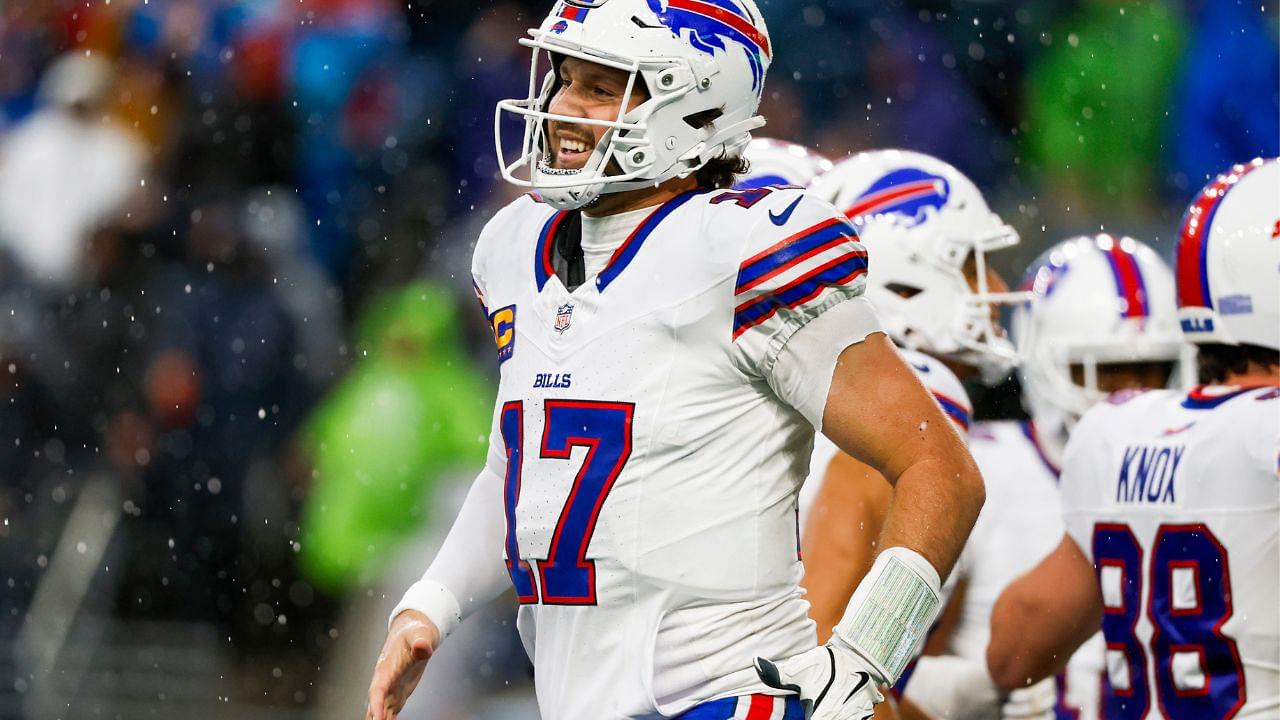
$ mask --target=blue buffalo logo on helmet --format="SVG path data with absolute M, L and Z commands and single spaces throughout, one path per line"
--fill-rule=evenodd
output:
M 660 21 L 678 36 L 685 37 L 692 47 L 711 56 L 716 50 L 727 51 L 726 39 L 739 44 L 744 48 L 752 73 L 752 88 L 758 94 L 762 89 L 764 66 L 761 56 L 772 57 L 768 39 L 753 23 L 746 11 L 730 0 L 647 0 L 649 8 L 656 14 Z
M 912 228 L 927 220 L 930 209 L 935 212 L 946 206 L 950 197 L 950 185 L 945 177 L 914 168 L 904 168 L 887 173 L 869 186 L 846 211 L 846 215 L 857 225 L 879 216 L 893 216 Z

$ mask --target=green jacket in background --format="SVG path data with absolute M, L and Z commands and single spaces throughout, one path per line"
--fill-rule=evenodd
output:
M 1168 108 L 1185 40 L 1185 22 L 1174 5 L 1158 0 L 1142 1 L 1088 0 L 1081 8 L 1058 23 L 1051 35 L 1051 43 L 1033 63 L 1028 75 L 1025 121 L 1027 159 L 1055 189 L 1071 192 L 1062 202 L 1079 198 L 1088 204 L 1085 210 L 1124 210 L 1151 200 L 1158 185 Z
M 300 559 L 303 572 L 316 586 L 335 593 L 375 579 L 403 542 L 419 531 L 429 516 L 436 484 L 449 470 L 476 472 L 485 459 L 494 392 L 490 381 L 474 369 L 462 350 L 456 304 L 449 292 L 421 281 L 376 296 L 358 323 L 356 347 L 360 356 L 349 373 L 328 393 L 304 427 L 301 442 L 315 472 L 303 512 Z

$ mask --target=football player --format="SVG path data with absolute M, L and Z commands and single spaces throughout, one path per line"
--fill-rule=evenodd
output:
M 1271 718 L 1280 706 L 1280 480 L 1277 471 L 1280 424 L 1280 220 L 1280 162 L 1258 160 L 1234 167 L 1207 185 L 1184 216 L 1177 248 L 1176 292 L 1182 331 L 1198 348 L 1199 385 L 1187 392 L 1154 391 L 1119 394 L 1094 407 L 1079 421 L 1065 450 L 1061 487 L 1066 534 L 1052 554 L 1003 592 L 993 611 L 988 658 L 995 680 L 1009 687 L 1052 674 L 1075 647 L 1101 625 L 1105 643 L 1103 715 L 1109 718 Z
M 979 709 L 993 710 L 1001 691 L 987 682 L 986 654 L 992 608 L 1001 591 L 1051 552 L 1061 539 L 1063 530 L 1057 488 L 1058 470 L 1070 430 L 1085 411 L 1112 392 L 1133 388 L 1159 388 L 1181 380 L 1180 370 L 1190 367 L 1190 355 L 1179 331 L 1171 271 L 1152 249 L 1132 238 L 1097 235 L 1070 239 L 1050 247 L 1028 270 L 1022 285 L 1032 298 L 1013 313 L 1012 331 L 1023 363 L 1017 368 L 1030 421 L 978 423 L 970 435 L 970 449 L 983 470 L 989 499 L 962 554 L 961 572 L 966 582 L 957 622 L 945 648 L 953 657 L 922 659 L 906 688 L 906 695 L 937 716 L 976 717 Z M 1005 717 L 1043 716 L 1056 704 L 1062 713 L 1077 718 L 1097 718 L 1097 693 L 1102 656 L 1099 639 L 1080 651 L 1059 693 L 1051 682 L 1019 696 L 1017 706 L 1005 708 Z M 949 681 L 960 672 L 973 681 L 962 685 Z
M 1017 244 L 1017 233 L 988 208 L 978 189 L 959 170 L 937 158 L 910 151 L 886 150 L 859 153 L 841 162 L 814 182 L 813 192 L 837 205 L 858 227 L 861 240 L 876 259 L 876 271 L 869 277 L 867 293 L 899 350 L 963 435 L 968 430 L 972 410 L 968 396 L 947 363 L 972 373 L 977 368 L 992 378 L 1006 375 L 1017 353 L 993 321 L 998 305 L 1022 299 L 1024 294 L 1007 293 L 999 278 L 987 271 L 987 253 Z M 891 487 L 873 470 L 819 437 L 801 503 L 806 586 L 821 638 L 835 626 L 849 597 L 873 559 L 880 530 L 889 506 Z
M 797 189 L 729 189 L 751 131 L 764 123 L 755 113 L 772 51 L 766 29 L 752 0 L 562 0 L 524 43 L 535 54 L 528 98 L 498 104 L 497 135 L 508 112 L 524 121 L 521 153 L 500 163 L 504 178 L 536 191 L 501 210 L 479 237 L 472 266 L 477 292 L 493 323 L 502 371 L 488 459 L 437 557 L 396 609 L 369 691 L 369 718 L 394 717 L 438 646 L 464 617 L 512 585 L 522 604 L 517 624 L 535 666 L 541 716 L 561 720 L 612 718 L 866 718 L 880 699 L 877 684 L 895 681 L 939 608 L 939 590 L 982 503 L 982 483 L 958 435 L 885 338 L 863 297 L 867 256 L 843 214 Z M 805 475 L 816 428 L 896 483 L 880 553 L 827 643 L 819 646 L 799 584 L 795 496 Z
M 1034 356 L 1035 371 L 1023 368 L 1022 378 L 1043 420 L 1040 432 L 1034 423 L 979 424 L 970 443 L 987 478 L 990 501 L 966 549 L 958 571 L 960 588 L 951 620 L 937 638 L 936 649 L 955 653 L 967 661 L 962 668 L 983 681 L 979 692 L 968 698 L 948 695 L 957 666 L 951 660 L 924 660 L 906 685 L 906 695 L 938 716 L 959 713 L 963 706 L 994 712 L 1001 693 L 988 680 L 984 660 L 990 607 L 1002 588 L 1052 550 L 1059 536 L 1054 468 L 1066 436 L 1065 427 L 1100 395 L 1094 376 L 1098 340 L 1120 350 L 1103 359 L 1102 390 L 1163 386 L 1182 348 L 1172 302 L 1158 304 L 1155 319 L 1145 305 L 1117 312 L 1126 301 L 1117 265 L 1127 273 L 1123 278 L 1145 293 L 1144 276 L 1155 288 L 1172 288 L 1172 276 L 1154 253 L 1135 241 L 1100 237 L 1064 242 L 1044 256 L 1058 263 L 1057 274 L 1065 274 L 1064 256 L 1076 259 L 1073 275 L 1048 306 L 1056 321 L 1037 324 L 1034 346 L 1051 354 Z M 886 207 L 897 212 L 863 217 L 862 242 L 881 260 L 868 288 L 887 327 L 946 358 L 960 358 L 985 366 L 993 379 L 1007 370 L 1012 348 L 999 333 L 977 322 L 978 312 L 958 313 L 970 291 L 955 263 L 967 254 L 934 239 L 947 233 L 976 239 L 967 268 L 985 263 L 985 251 L 1017 243 L 1017 237 L 991 214 L 975 187 L 948 165 L 923 163 L 916 153 L 885 151 L 862 156 L 894 160 L 887 167 L 848 160 L 815 184 L 815 191 L 862 212 Z M 822 520 L 805 524 L 806 580 L 821 633 L 842 606 L 874 546 L 878 521 L 887 503 L 885 484 L 852 481 L 868 473 L 853 460 L 837 456 L 833 463 L 819 441 L 813 465 L 838 481 L 821 484 L 814 508 Z M 1052 686 L 1016 694 L 1005 713 L 1031 716 L 1053 704 Z M 984 330 L 977 350 L 953 338 L 976 326 Z M 884 236 L 884 222 L 904 214 L 910 231 L 889 224 L 896 234 Z M 1071 363 L 1091 376 L 1078 387 L 1071 381 Z M 997 295 L 979 286 L 989 301 L 1016 301 L 1023 296 Z M 1057 307 L 1077 310 L 1059 324 Z M 1023 353 L 1033 346 L 1031 333 L 1022 336 Z M 1143 343 L 1134 344 L 1134 333 L 1141 330 Z M 1056 355 L 1068 351 L 1070 364 Z M 1086 299 L 1076 308 L 1071 298 Z

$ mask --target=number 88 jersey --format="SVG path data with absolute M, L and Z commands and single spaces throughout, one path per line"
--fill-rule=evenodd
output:
M 1183 393 L 1168 390 L 1116 396 L 1090 410 L 1075 429 L 1065 454 L 1061 485 L 1067 531 L 1094 563 L 1103 603 L 1106 670 L 1103 681 L 1103 717 L 1121 719 L 1218 720 L 1224 718 L 1276 718 L 1280 710 L 1280 479 L 1276 476 L 1280 435 L 1280 389 L 1210 386 Z
M 793 188 L 759 188 L 742 191 L 698 191 L 679 196 L 650 212 L 597 275 L 570 291 L 556 274 L 556 229 L 568 216 L 526 197 L 503 209 L 482 233 L 473 262 L 473 277 L 497 339 L 501 378 L 488 467 L 504 479 L 504 560 L 521 604 L 518 627 L 536 668 L 536 686 L 542 717 L 564 720 L 674 716 L 703 701 L 767 691 L 750 665 L 755 655 L 787 657 L 815 646 L 816 636 L 799 584 L 796 502 L 813 444 L 814 426 L 772 386 L 771 368 L 792 333 L 837 306 L 860 307 L 867 259 L 851 225 L 834 208 Z M 868 309 L 866 331 L 833 332 L 832 342 L 876 329 Z

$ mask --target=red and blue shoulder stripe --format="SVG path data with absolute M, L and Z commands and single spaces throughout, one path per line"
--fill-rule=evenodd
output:
M 740 264 L 735 289 L 736 304 L 732 334 L 735 340 L 748 330 L 767 321 L 783 309 L 796 308 L 816 298 L 826 290 L 848 284 L 866 273 L 868 265 L 866 250 L 857 241 L 857 233 L 848 222 L 840 218 L 828 218 L 794 234 L 745 260 Z

